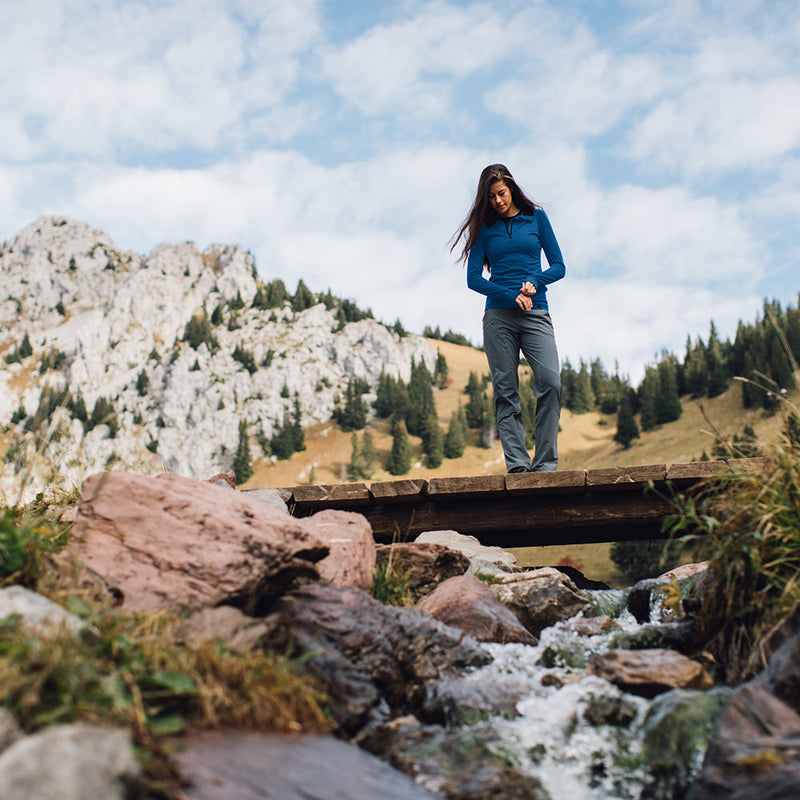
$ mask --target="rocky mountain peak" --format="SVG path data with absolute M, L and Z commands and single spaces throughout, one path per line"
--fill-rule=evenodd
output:
M 14 489 L 27 476 L 26 467 L 37 462 L 30 485 L 35 488 L 38 472 L 56 469 L 77 480 L 89 471 L 118 463 L 149 470 L 164 469 L 197 478 L 229 466 L 242 418 L 253 436 L 270 436 L 298 400 L 304 424 L 329 420 L 350 379 L 359 378 L 374 388 L 382 369 L 407 381 L 413 359 L 434 366 L 436 350 L 419 336 L 402 336 L 363 314 L 344 313 L 341 300 L 308 292 L 301 300 L 288 294 L 280 281 L 269 283 L 259 278 L 253 256 L 237 245 L 215 244 L 200 252 L 194 243 L 160 244 L 147 256 L 120 251 L 107 234 L 86 224 L 61 217 L 42 217 L 0 247 L 0 358 L 0 425 L 5 425 L 7 467 L 0 489 Z M 91 413 L 100 399 L 113 410 L 113 424 L 88 424 L 80 417 Z M 280 286 L 283 292 L 269 292 L 270 286 Z

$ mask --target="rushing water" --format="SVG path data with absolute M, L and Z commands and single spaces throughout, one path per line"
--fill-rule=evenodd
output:
M 704 693 L 674 690 L 650 701 L 624 692 L 604 680 L 588 674 L 587 666 L 594 656 L 606 651 L 614 637 L 621 632 L 634 632 L 640 627 L 631 613 L 624 609 L 616 618 L 617 628 L 591 637 L 574 633 L 572 621 L 562 622 L 543 631 L 536 647 L 515 644 L 490 645 L 494 662 L 472 674 L 467 680 L 499 682 L 523 696 L 516 706 L 520 716 L 512 719 L 495 718 L 492 725 L 497 737 L 490 747 L 519 769 L 538 778 L 552 800 L 629 800 L 649 797 L 682 798 L 687 782 L 700 766 L 708 738 L 696 734 L 704 726 L 710 736 L 712 726 L 696 716 L 696 707 L 714 705 L 710 715 L 718 714 L 724 698 L 709 701 Z M 683 762 L 677 769 L 654 757 L 646 744 L 666 732 L 661 738 L 680 751 Z M 620 592 L 593 592 L 595 602 L 607 607 L 624 607 L 624 595 Z M 681 731 L 680 725 L 691 727 L 693 732 Z

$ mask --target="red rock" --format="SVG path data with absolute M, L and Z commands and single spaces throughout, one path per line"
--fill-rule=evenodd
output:
M 338 586 L 352 586 L 369 592 L 372 588 L 376 557 L 376 547 L 371 525 L 363 515 L 351 512 L 331 510 L 323 510 L 308 519 L 310 530 L 329 547 L 329 554 L 316 565 L 321 577 Z
M 706 690 L 712 687 L 713 680 L 701 664 L 676 652 L 669 650 L 653 649 L 655 650 L 613 650 L 597 657 L 590 666 L 590 672 L 603 678 L 629 692 L 647 697 L 651 697 L 674 688 Z
M 266 598 L 279 596 L 299 574 L 317 575 L 313 565 L 328 553 L 309 520 L 299 520 L 226 487 L 173 475 L 150 478 L 130 473 L 109 472 L 92 475 L 84 482 L 69 551 L 122 595 L 122 606 L 135 610 L 150 611 L 166 607 L 178 609 L 214 606 L 227 601 L 256 609 Z
M 417 604 L 417 608 L 426 612 L 439 621 L 462 630 L 478 641 L 503 643 L 518 642 L 525 644 L 536 644 L 537 640 L 522 625 L 514 614 L 505 607 L 482 581 L 473 575 L 462 575 L 447 579 Z

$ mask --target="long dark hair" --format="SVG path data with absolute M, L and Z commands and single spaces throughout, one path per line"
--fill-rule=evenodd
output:
M 526 196 L 516 183 L 507 167 L 502 164 L 493 164 L 483 169 L 480 176 L 474 202 L 466 218 L 451 242 L 450 252 L 454 251 L 463 237 L 464 245 L 458 261 L 465 261 L 477 238 L 483 224 L 492 225 L 499 219 L 497 212 L 493 209 L 488 199 L 489 188 L 497 181 L 503 181 L 510 189 L 514 205 L 523 213 L 532 215 L 538 206 Z

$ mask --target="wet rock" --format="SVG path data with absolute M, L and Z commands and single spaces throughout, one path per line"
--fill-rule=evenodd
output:
M 84 626 L 82 620 L 56 603 L 35 592 L 20 586 L 11 586 L 0 590 L 0 618 L 13 614 L 19 614 L 25 626 L 40 634 L 52 633 L 62 627 L 73 633 L 79 632 Z
M 273 629 L 263 645 L 304 656 L 303 668 L 317 679 L 332 699 L 331 713 L 338 724 L 349 733 L 355 733 L 367 724 L 385 720 L 392 713 L 406 713 L 419 707 L 424 700 L 426 683 L 444 676 L 451 670 L 488 663 L 492 658 L 475 640 L 415 609 L 384 606 L 359 589 L 321 584 L 311 584 L 290 592 L 278 603 L 270 617 Z
M 442 679 L 428 686 L 424 703 L 419 711 L 420 720 L 430 724 L 453 725 L 471 725 L 494 716 L 509 718 L 520 716 L 516 704 L 526 696 L 525 690 L 510 683 L 505 683 L 469 680 L 469 678 Z
M 337 797 L 352 800 L 435 800 L 436 796 L 417 785 L 413 780 L 372 755 L 333 737 L 319 736 L 294 736 L 238 731 L 221 731 L 196 734 L 184 738 L 177 759 L 183 774 L 192 784 L 182 789 L 186 800 L 330 800 Z
M 513 554 L 499 547 L 482 545 L 476 537 L 462 534 L 451 530 L 431 531 L 421 533 L 415 541 L 419 543 L 434 543 L 442 545 L 465 555 L 470 561 L 469 572 L 475 574 L 488 574 L 492 575 L 509 572 L 515 572 L 519 570 L 518 562 Z
M 570 619 L 567 624 L 569 630 L 580 636 L 593 636 L 601 634 L 618 627 L 618 623 L 606 614 L 592 617 L 584 617 L 580 616 Z
M 704 690 L 708 689 L 713 685 L 713 681 L 702 665 L 678 653 L 668 650 L 644 650 L 640 651 L 614 650 L 596 657 L 590 666 L 590 673 L 597 675 L 627 691 L 645 697 L 653 697 L 670 689 L 681 688 Z
M 721 717 L 733 693 L 731 689 L 721 687 L 705 692 L 678 689 L 667 692 L 654 699 L 647 711 L 643 726 L 643 757 L 652 775 L 648 797 L 684 797 L 693 779 L 698 761 L 705 753 L 710 742 L 713 738 Z
M 376 557 L 376 547 L 371 526 L 363 515 L 346 511 L 324 510 L 312 516 L 307 520 L 310 529 L 329 549 L 329 553 L 316 566 L 321 577 L 338 586 L 352 586 L 369 592 L 372 588 Z
M 68 551 L 120 593 L 122 604 L 129 610 L 151 611 L 167 606 L 179 609 L 233 603 L 257 609 L 279 595 L 299 576 L 318 576 L 313 565 L 327 554 L 327 548 L 314 533 L 313 523 L 293 518 L 227 488 L 174 475 L 151 478 L 123 472 L 107 472 L 90 476 L 83 484 L 78 516 Z
M 491 589 L 474 575 L 460 575 L 446 580 L 417 604 L 417 608 L 446 624 L 458 628 L 479 641 L 503 643 L 513 642 L 534 645 L 538 642 L 522 625 L 516 616 L 503 605 Z
M 140 779 L 140 770 L 127 734 L 119 730 L 90 725 L 77 724 L 53 726 L 33 735 L 18 740 L 0 755 L 0 770 L 3 800 L 27 800 L 53 798 L 60 800 L 85 800 L 89 798 L 102 798 L 106 800 L 126 800 L 136 797 Z
M 703 640 L 693 620 L 681 620 L 679 621 L 644 625 L 636 631 L 630 632 L 620 632 L 614 636 L 610 646 L 614 648 L 631 650 L 650 649 L 665 649 L 676 650 L 681 653 L 688 654 L 695 652 Z
M 502 603 L 514 613 L 527 630 L 535 636 L 539 635 L 544 628 L 549 627 L 560 621 L 573 617 L 589 603 L 589 596 L 577 590 L 569 578 L 559 571 L 551 568 L 544 568 L 527 572 L 503 576 L 499 582 L 489 587 Z
M 657 582 L 653 579 L 645 579 L 638 582 L 628 590 L 628 609 L 633 615 L 639 624 L 645 624 L 651 620 L 653 595 Z
M 768 693 L 765 689 L 750 683 L 738 689 L 722 717 L 715 739 L 710 747 L 701 773 L 688 795 L 691 800 L 710 800 L 718 798 L 733 798 L 740 800 L 747 798 L 792 798 L 797 796 L 797 788 L 800 783 L 800 715 L 782 701 Z
M 603 695 L 598 697 L 592 696 L 588 698 L 587 705 L 583 715 L 585 720 L 594 726 L 606 725 L 616 727 L 628 727 L 638 714 L 637 706 L 631 701 L 623 697 L 616 697 Z
M 800 713 L 800 636 L 796 635 L 784 643 L 773 653 L 765 670 L 755 679 L 754 683 L 765 688 L 796 711 Z
M 420 542 L 377 545 L 377 563 L 383 565 L 391 564 L 398 574 L 406 576 L 408 587 L 412 598 L 415 602 L 432 591 L 444 580 L 466 573 L 470 565 L 469 558 L 462 553 L 439 544 Z
M 176 632 L 178 640 L 197 645 L 209 642 L 219 642 L 232 652 L 239 653 L 249 652 L 257 646 L 259 642 L 268 636 L 272 628 L 268 621 L 247 616 L 242 611 L 235 607 L 223 605 L 212 608 L 207 608 L 191 614 L 179 627 Z
M 549 800 L 549 796 L 535 777 L 523 773 L 507 764 L 504 758 L 493 750 L 491 745 L 498 737 L 490 722 L 468 728 L 446 728 L 422 725 L 414 718 L 406 717 L 384 725 L 374 731 L 362 742 L 362 746 L 388 760 L 393 766 L 413 777 L 420 784 L 431 787 L 440 795 L 451 800 Z

